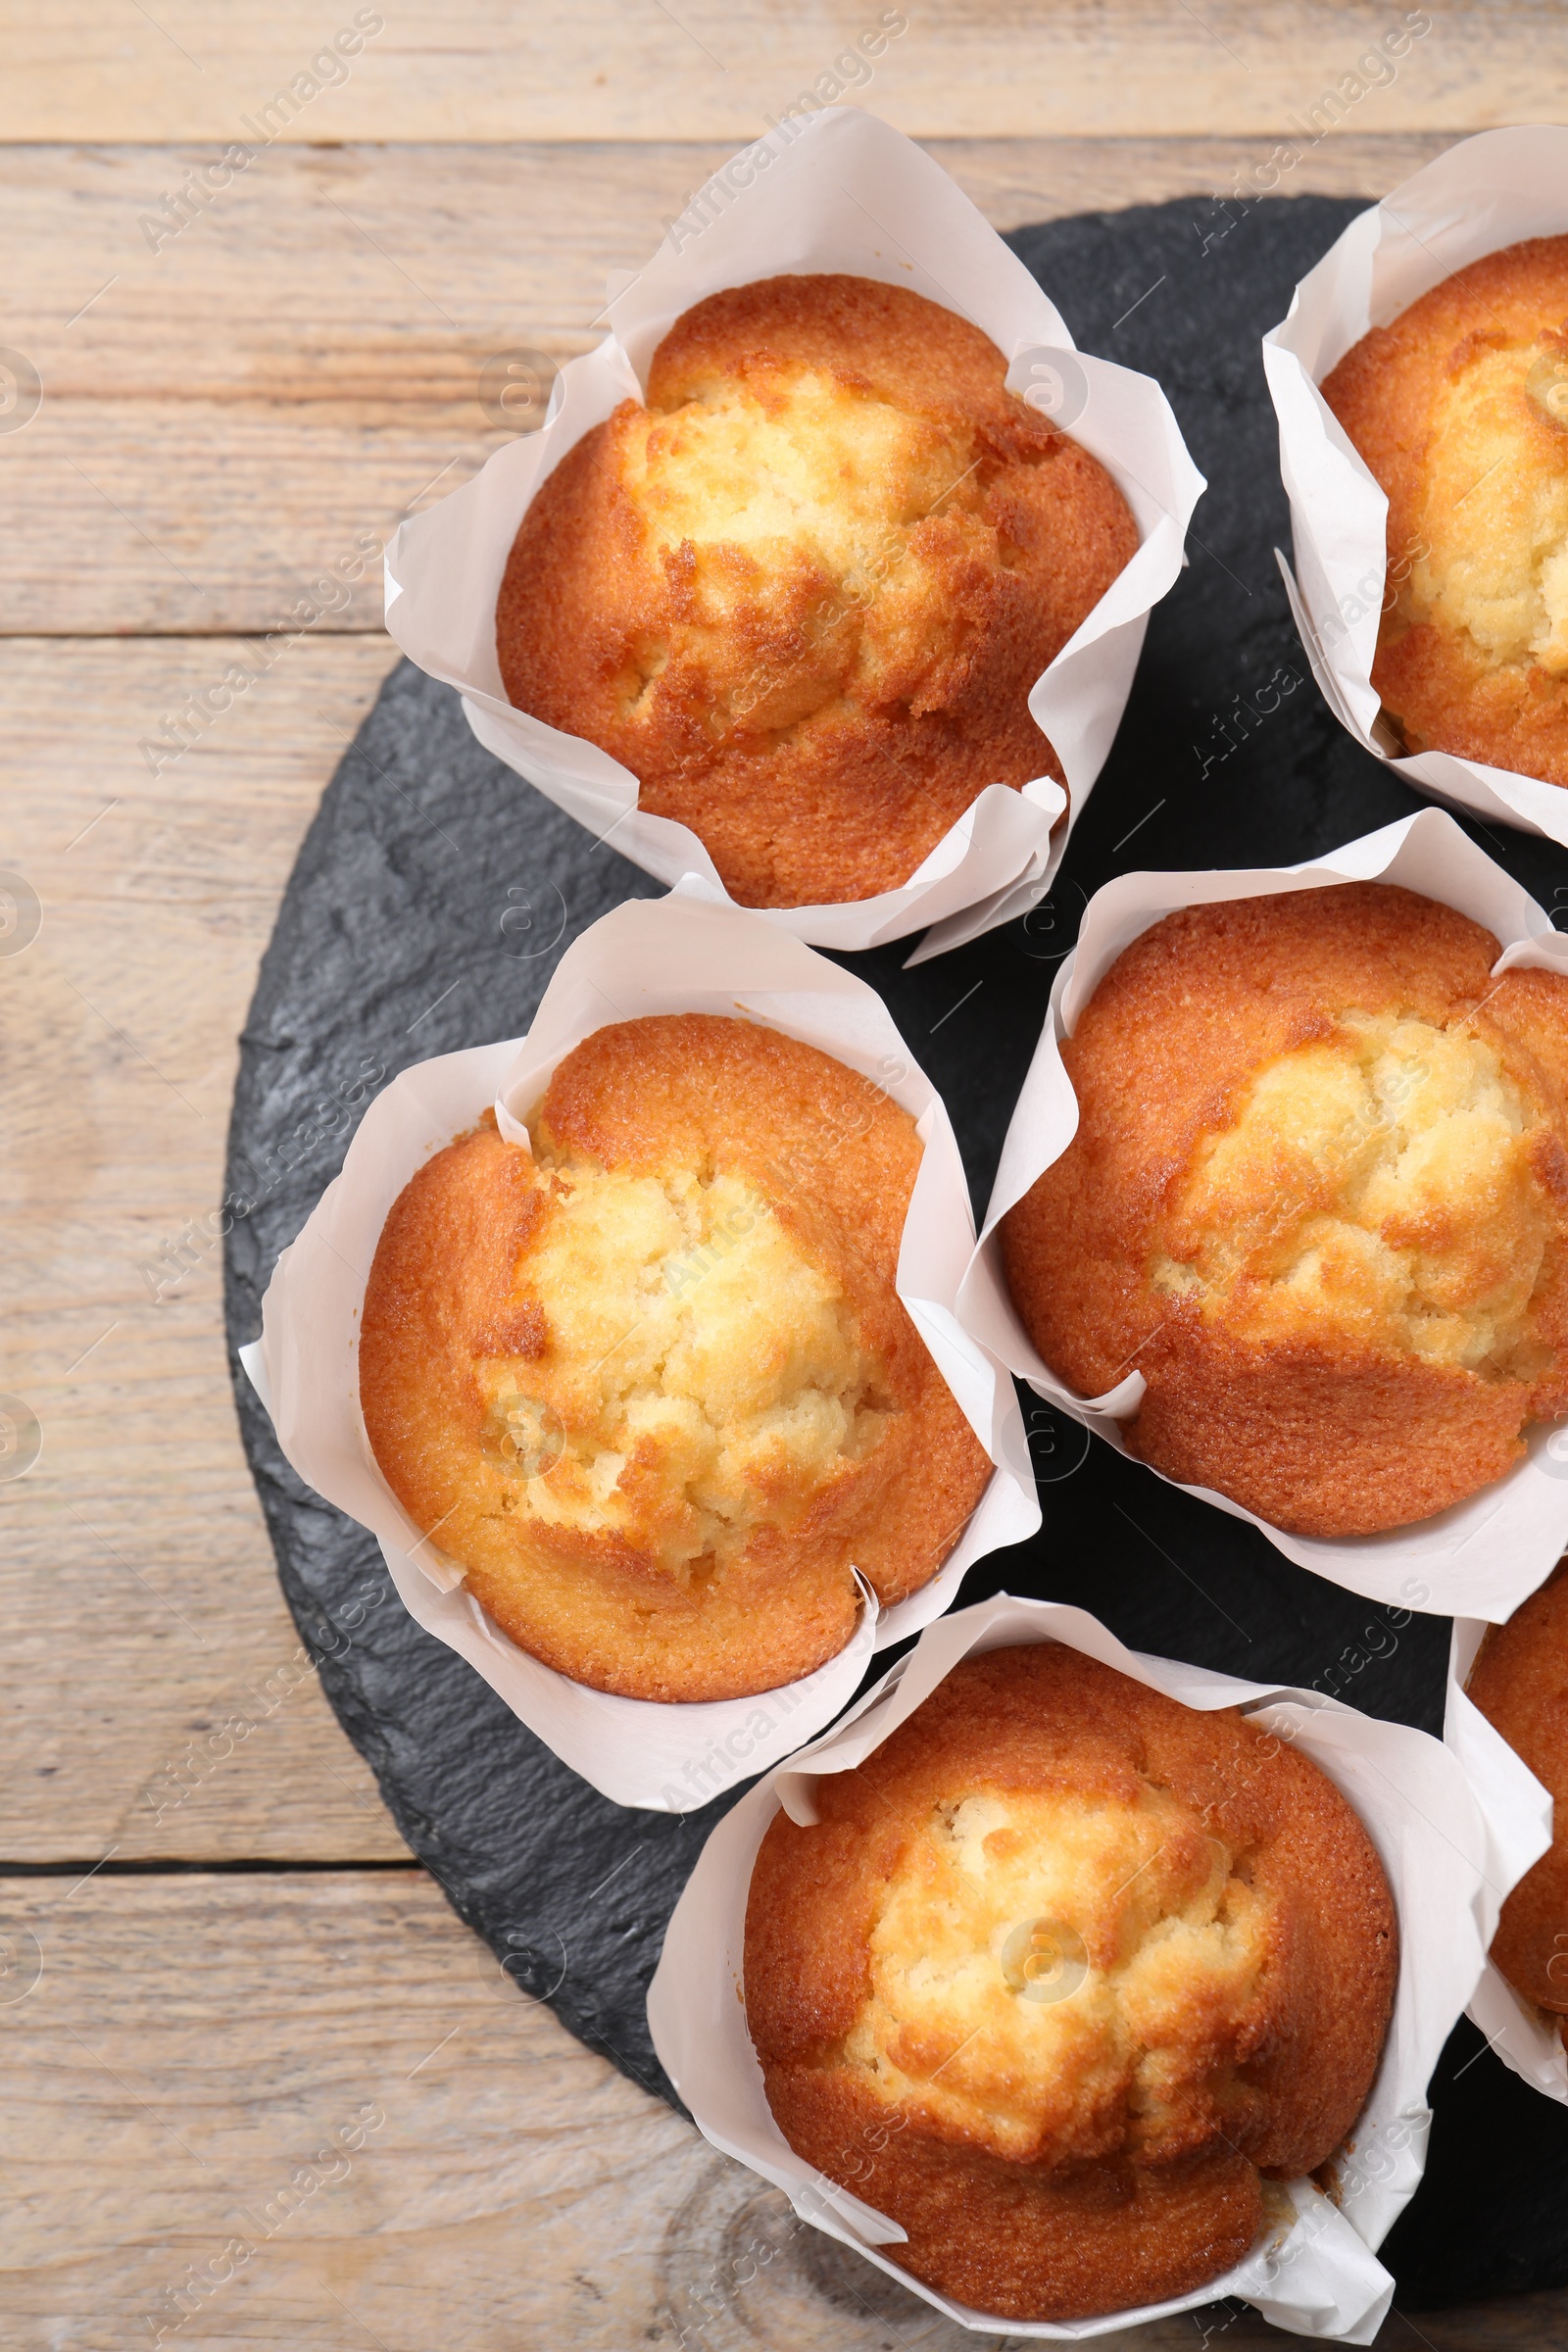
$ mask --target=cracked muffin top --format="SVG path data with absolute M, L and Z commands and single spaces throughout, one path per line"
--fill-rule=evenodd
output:
M 779 276 L 715 294 L 681 317 L 653 355 L 645 406 L 629 400 L 576 443 L 537 491 L 516 536 L 498 604 L 497 650 L 507 695 L 523 711 L 600 745 L 640 779 L 639 808 L 686 823 L 702 839 L 732 897 L 757 907 L 845 902 L 902 885 L 985 787 L 1063 773 L 1027 706 L 1032 686 L 1137 550 L 1137 525 L 1104 467 L 1004 387 L 1004 356 L 970 322 L 906 289 L 850 276 Z
M 562 1061 L 528 1125 L 533 1150 L 502 1140 L 491 1115 L 417 1171 L 389 1213 L 367 1287 L 360 1348 L 361 1400 L 372 1452 L 399 1500 L 512 1640 L 572 1679 L 627 1696 L 686 1700 L 738 1696 L 795 1681 L 837 1653 L 853 1634 L 859 1606 L 857 1568 L 887 1606 L 933 1576 L 982 1494 L 992 1468 L 895 1291 L 899 1250 L 921 1152 L 912 1119 L 872 1081 L 812 1047 L 737 1018 L 683 1013 L 618 1023 L 595 1033 Z
M 1051 1370 L 1086 1397 L 1105 1394 L 1136 1370 L 1147 1385 L 1127 1441 L 1142 1458 L 1180 1482 L 1220 1492 L 1289 1533 L 1331 1538 L 1374 1533 L 1431 1516 L 1502 1475 L 1524 1452 L 1522 1430 L 1568 1407 L 1568 978 L 1530 968 L 1492 978 L 1497 941 L 1456 910 L 1391 885 L 1353 884 L 1184 909 L 1148 929 L 1106 972 L 1061 1052 L 1081 1113 L 1073 1142 L 1002 1223 L 1004 1266 L 1020 1316 Z
M 798 2154 L 908 2231 L 884 2252 L 924 2281 L 975 2309 L 1010 2319 L 1069 2320 L 1132 2308 L 1199 2287 L 1245 2256 L 1271 2213 L 1271 2184 L 1316 2171 L 1333 2157 L 1365 2103 L 1387 2030 L 1398 1961 L 1394 1906 L 1377 1853 L 1354 1812 L 1314 1763 L 1228 1710 L 1198 1713 L 1060 1643 L 972 1653 L 858 1769 L 810 1781 L 816 1825 L 775 1816 L 760 1848 L 748 1898 L 744 1967 L 746 2013 L 774 2119 Z

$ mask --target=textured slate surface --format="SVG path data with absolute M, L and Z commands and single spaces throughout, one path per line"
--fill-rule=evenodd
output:
M 1421 805 L 1344 734 L 1320 701 L 1295 636 L 1272 554 L 1289 529 L 1256 341 L 1356 206 L 1310 197 L 1265 202 L 1239 220 L 1199 200 L 1059 221 L 1012 237 L 1085 347 L 1160 376 L 1210 488 L 1197 513 L 1190 567 L 1153 616 L 1132 703 L 1051 902 L 1011 927 L 909 974 L 897 948 L 848 959 L 883 991 L 915 1054 L 945 1093 L 983 1206 L 1012 1101 L 1087 895 L 1119 870 L 1284 862 L 1329 849 Z M 254 1338 L 270 1270 L 337 1168 L 367 1092 L 414 1060 L 524 1030 L 563 947 L 614 903 L 657 889 L 480 751 L 453 695 L 405 664 L 396 670 L 326 793 L 288 888 L 245 1031 L 230 1141 L 229 1193 L 255 1205 L 234 1223 L 225 1253 L 230 1345 Z M 666 2098 L 642 2007 L 668 1912 L 708 1828 L 733 1793 L 682 1821 L 621 1811 L 592 1793 L 541 1747 L 463 1663 L 417 1629 L 396 1603 L 371 1539 L 303 1489 L 279 1456 L 264 1414 L 238 1377 L 239 1417 L 290 1604 L 344 1726 L 372 1767 L 401 1831 L 525 1992 L 549 1999 L 572 2032 Z M 1251 1529 L 1180 1494 L 1030 1402 L 1045 1522 L 1040 1538 L 975 1569 L 963 1597 L 1006 1590 L 1081 1602 L 1131 1642 L 1248 1676 L 1326 1688 L 1370 1712 L 1439 1729 L 1447 1621 L 1418 1617 L 1405 1624 L 1290 1565 Z M 1519 2085 L 1462 2024 L 1440 2068 L 1428 2181 L 1385 2248 L 1409 2305 L 1568 2281 L 1568 2115 Z M 1568 902 L 1568 859 L 1550 845 L 1475 825 L 1474 836 L 1549 907 Z

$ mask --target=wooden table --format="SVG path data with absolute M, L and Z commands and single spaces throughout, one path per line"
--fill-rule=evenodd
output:
M 300 1659 L 237 1441 L 221 1344 L 220 1252 L 203 1221 L 217 1202 L 236 1040 L 278 896 L 321 788 L 391 662 L 375 567 L 344 606 L 300 628 L 298 603 L 325 566 L 470 474 L 502 435 L 476 397 L 485 360 L 523 347 L 565 357 L 591 344 L 612 273 L 639 264 L 686 194 L 883 14 L 772 0 L 467 0 L 325 11 L 291 0 L 4 0 L 0 110 L 7 259 L 0 341 L 25 363 L 0 381 L 6 825 L 0 850 L 0 1017 L 8 1226 L 0 1390 L 32 1468 L 0 1484 L 7 1594 L 0 1969 L 5 2112 L 0 2345 L 71 2350 L 164 2343 L 505 2352 L 538 2345 L 955 2349 L 968 2338 L 828 2241 L 514 1993 L 406 1851 Z M 912 7 L 856 96 L 927 144 L 998 224 L 1232 186 L 1402 21 L 1397 7 L 1087 0 L 1058 9 L 956 0 Z M 1519 1 L 1434 10 L 1390 81 L 1355 100 L 1280 185 L 1377 195 L 1465 130 L 1568 114 L 1560 10 Z M 1568 2301 L 1390 2321 L 1390 2345 L 1568 2344 Z M 166 721 L 275 631 L 265 677 L 169 759 Z M 1263 2324 L 1230 2307 L 1106 2343 L 1257 2343 Z M 237 139 L 260 151 L 201 202 L 166 203 Z M 216 2260 L 231 2274 L 201 2296 L 180 2284 Z

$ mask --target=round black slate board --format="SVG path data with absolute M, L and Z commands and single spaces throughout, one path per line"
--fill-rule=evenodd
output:
M 1050 902 L 1027 918 L 911 973 L 900 968 L 908 945 L 843 959 L 876 984 L 950 1107 L 981 1208 L 1054 977 L 1088 895 L 1120 870 L 1282 863 L 1330 849 L 1422 805 L 1341 730 L 1318 696 L 1291 622 L 1273 553 L 1289 528 L 1257 342 L 1357 205 L 1306 196 L 1261 203 L 1242 219 L 1200 199 L 1056 221 L 1009 239 L 1057 303 L 1079 344 L 1159 377 L 1209 487 L 1190 535 L 1191 565 L 1154 615 L 1126 717 Z M 324 795 L 286 893 L 243 1038 L 230 1140 L 229 1196 L 254 1204 L 227 1236 L 226 1305 L 231 1348 L 257 1337 L 269 1274 L 337 1168 L 367 1093 L 409 1062 L 525 1031 L 562 948 L 610 906 L 659 890 L 479 749 L 452 693 L 401 663 Z M 372 1539 L 300 1485 L 236 1364 L 238 1415 L 291 1608 L 344 1727 L 372 1767 L 401 1833 L 523 1990 L 549 2000 L 569 2030 L 654 2091 L 675 2100 L 650 2046 L 643 2003 L 669 1911 L 710 1827 L 737 1791 L 683 1819 L 623 1811 L 596 1795 L 541 1746 L 465 1664 L 416 1626 L 396 1602 Z M 1080 1602 L 1131 1643 L 1248 1677 L 1331 1690 L 1368 1712 L 1440 1730 L 1447 1620 L 1395 1617 L 1293 1567 L 1254 1530 L 1184 1495 L 1027 1399 L 1046 1520 L 1039 1538 L 977 1566 L 962 1598 L 1006 1591 Z M 1568 2113 L 1525 2088 L 1461 2023 L 1439 2069 L 1429 2175 L 1384 2249 L 1406 2304 L 1440 2303 L 1568 2281 Z M 1474 837 L 1549 908 L 1568 901 L 1568 858 L 1549 844 L 1473 824 Z

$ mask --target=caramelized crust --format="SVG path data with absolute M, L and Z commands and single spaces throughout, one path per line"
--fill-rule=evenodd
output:
M 1100 464 L 1004 388 L 1004 356 L 969 322 L 906 290 L 850 276 L 782 276 L 715 294 L 680 318 L 653 357 L 646 409 L 628 401 L 575 445 L 536 493 L 512 551 L 497 609 L 497 649 L 507 695 L 520 710 L 601 746 L 640 778 L 640 808 L 688 824 L 703 840 L 732 896 L 757 906 L 847 902 L 902 885 L 985 787 L 1062 773 L 1026 705 L 1031 687 L 1137 550 L 1137 527 L 1117 487 Z
M 1136 1368 L 1148 1387 L 1127 1438 L 1134 1452 L 1174 1479 L 1221 1492 L 1288 1532 L 1327 1538 L 1371 1533 L 1429 1517 L 1500 1476 L 1523 1454 L 1523 1427 L 1568 1409 L 1568 980 L 1535 969 L 1490 978 L 1498 943 L 1458 912 L 1396 887 L 1356 884 L 1178 911 L 1144 933 L 1108 970 L 1061 1052 L 1081 1108 L 1074 1142 L 1003 1221 L 1003 1257 L 1015 1305 L 1047 1364 L 1083 1396 L 1104 1394 Z
M 1519 1996 L 1562 2020 L 1568 2019 L 1568 1564 L 1560 1564 L 1549 1580 L 1523 1603 L 1506 1625 L 1489 1628 L 1468 1682 L 1469 1696 L 1550 1793 L 1555 1807 L 1553 1843 L 1505 1900 L 1490 1954 Z
M 761 1843 L 750 1887 L 744 1965 L 747 2017 L 774 2118 L 795 2151 L 909 2232 L 887 2256 L 944 2294 L 1004 2319 L 1065 2321 L 1126 2309 L 1200 2287 L 1246 2255 L 1268 2216 L 1267 2180 L 1297 2179 L 1329 2161 L 1362 2109 L 1383 2048 L 1397 1971 L 1396 1923 L 1384 1872 L 1360 1821 L 1316 1765 L 1232 1712 L 1197 1713 L 1058 1643 L 971 1655 L 860 1768 L 811 1783 L 820 1822 L 804 1830 L 779 1813 Z
M 371 1448 L 395 1494 L 511 1639 L 571 1679 L 622 1695 L 673 1701 L 740 1696 L 797 1680 L 839 1652 L 857 1623 L 857 1567 L 886 1606 L 930 1580 L 983 1493 L 992 1468 L 895 1291 L 898 1254 L 921 1151 L 911 1118 L 871 1082 L 812 1047 L 737 1019 L 685 1013 L 600 1029 L 563 1061 L 529 1125 L 534 1152 L 503 1142 L 491 1118 L 436 1154 L 407 1185 L 386 1221 L 366 1291 L 360 1348 L 361 1400 Z
M 1568 236 L 1527 241 L 1483 258 L 1429 292 L 1391 325 L 1366 335 L 1324 381 L 1323 395 L 1389 498 L 1387 533 L 1390 579 L 1372 680 L 1410 750 L 1439 749 L 1568 786 Z

